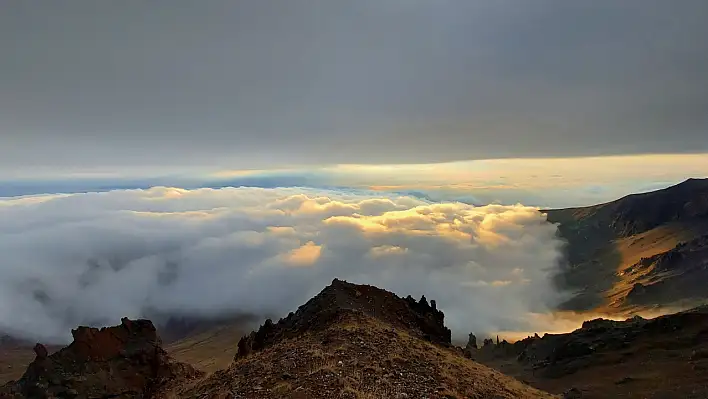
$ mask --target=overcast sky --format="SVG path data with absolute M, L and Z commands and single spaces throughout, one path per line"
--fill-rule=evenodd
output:
M 463 0 L 385 0 L 115 1 L 24 1 L 3 2 L 0 8 L 0 172 L 47 168 L 207 167 L 228 168 L 269 167 L 296 164 L 359 163 L 421 163 L 480 158 L 562 156 L 659 152 L 708 152 L 708 2 L 704 0 L 483 1 Z

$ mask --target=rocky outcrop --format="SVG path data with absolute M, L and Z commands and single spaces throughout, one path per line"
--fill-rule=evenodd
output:
M 95 397 L 150 398 L 164 386 L 186 378 L 194 378 L 201 374 L 190 366 L 172 361 L 163 349 L 155 328 L 149 320 L 131 320 L 124 318 L 119 326 L 98 329 L 87 327 L 80 327 L 72 331 L 74 340 L 69 346 L 51 355 L 43 345 L 37 344 L 34 349 L 36 357 L 20 380 L 7 384 L 0 392 L 0 398 L 3 392 L 8 397 L 29 397 L 33 398 L 72 397 L 91 398 Z
M 584 322 L 581 328 L 567 334 L 545 334 L 541 339 L 537 336 L 527 338 L 512 345 L 518 353 L 518 360 L 533 366 L 541 375 L 554 378 L 573 373 L 580 369 L 592 366 L 599 359 L 603 358 L 603 354 L 627 350 L 643 340 L 651 339 L 666 345 L 677 337 L 680 331 L 700 331 L 708 331 L 708 308 L 703 307 L 680 313 L 649 319 L 636 316 L 623 321 L 616 321 L 598 318 Z M 691 337 L 685 342 L 675 341 L 675 345 L 690 347 L 698 342 L 690 332 L 686 334 Z
M 451 345 L 451 332 L 444 324 L 444 313 L 438 309 L 435 301 L 428 302 L 424 295 L 418 302 L 410 296 L 404 299 L 384 290 L 369 285 L 358 285 L 335 279 L 332 283 L 316 296 L 283 319 L 275 323 L 269 319 L 258 330 L 242 338 L 239 343 L 236 359 L 243 357 L 267 347 L 280 340 L 298 336 L 307 331 L 320 329 L 329 326 L 333 322 L 351 312 L 359 312 L 383 321 L 395 328 L 401 328 L 428 341 L 444 345 Z
M 477 343 L 477 339 L 474 333 L 469 333 L 468 341 L 466 345 L 465 349 L 469 350 L 473 350 L 478 348 Z

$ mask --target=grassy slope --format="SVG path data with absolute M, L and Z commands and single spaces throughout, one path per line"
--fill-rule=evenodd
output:
M 237 351 L 237 344 L 244 332 L 240 325 L 233 325 L 231 326 L 221 326 L 205 332 L 179 340 L 166 346 L 167 352 L 178 361 L 190 364 L 196 368 L 209 373 L 228 367 Z

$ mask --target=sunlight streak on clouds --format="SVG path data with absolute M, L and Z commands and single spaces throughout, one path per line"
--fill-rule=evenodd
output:
M 148 190 L 128 190 L 59 196 L 34 202 L 25 198 L 0 200 L 0 253 L 0 331 L 49 340 L 65 340 L 70 329 L 79 324 L 108 324 L 124 316 L 137 317 L 156 311 L 161 314 L 210 316 L 239 313 L 278 317 L 298 307 L 336 277 L 359 283 L 373 284 L 403 295 L 425 296 L 435 299 L 448 316 L 448 324 L 460 337 L 471 331 L 530 330 L 526 312 L 545 312 L 561 299 L 549 280 L 560 260 L 561 242 L 555 237 L 556 229 L 534 207 L 496 205 L 477 207 L 461 203 L 432 203 L 411 197 L 388 195 L 373 196 L 333 190 L 236 188 L 189 190 L 156 186 Z

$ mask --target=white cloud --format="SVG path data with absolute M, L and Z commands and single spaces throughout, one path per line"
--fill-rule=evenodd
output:
M 335 277 L 358 283 L 372 284 L 403 295 L 426 296 L 437 301 L 455 335 L 465 336 L 468 331 L 533 330 L 528 312 L 544 312 L 559 299 L 549 279 L 559 260 L 561 243 L 555 236 L 556 229 L 534 207 L 494 205 L 475 207 L 459 203 L 430 203 L 408 197 L 390 197 L 326 190 L 237 188 L 187 190 L 158 187 L 147 190 L 127 190 L 51 197 L 0 199 L 0 330 L 47 340 L 61 340 L 78 324 L 114 323 L 122 316 L 138 317 L 150 309 L 163 313 L 211 315 L 232 311 L 281 317 L 318 292 Z

